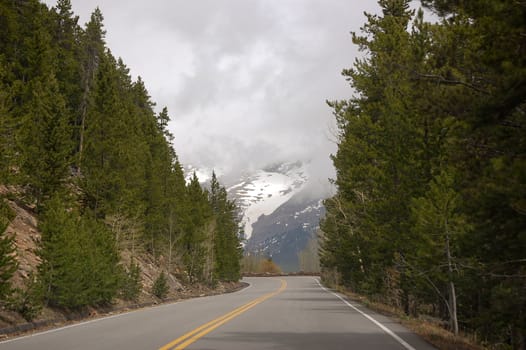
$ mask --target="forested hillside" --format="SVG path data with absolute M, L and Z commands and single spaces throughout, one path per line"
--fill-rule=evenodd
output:
M 325 202 L 327 215 L 322 224 L 324 235 L 321 257 L 325 276 L 358 292 L 402 308 L 409 314 L 425 313 L 447 320 L 453 333 L 462 330 L 476 333 L 478 338 L 505 348 L 526 349 L 526 143 L 524 127 L 526 120 L 526 7 L 524 2 L 508 0 L 467 1 L 425 0 L 421 3 L 438 16 L 438 22 L 425 23 L 422 12 L 410 10 L 409 0 L 380 0 L 381 15 L 368 15 L 360 33 L 353 34 L 352 39 L 364 55 L 342 73 L 355 92 L 348 100 L 330 102 L 339 126 L 338 150 L 333 159 L 337 174 L 335 181 L 337 194 Z
M 152 293 L 162 297 L 165 288 L 164 273 L 173 273 L 188 283 L 199 282 L 213 285 L 218 281 L 237 281 L 240 276 L 240 246 L 238 234 L 237 208 L 214 176 L 209 189 L 202 188 L 196 176 L 187 184 L 167 127 L 169 116 L 166 107 L 158 114 L 141 78 L 133 80 L 124 62 L 114 56 L 106 45 L 102 13 L 96 8 L 86 26 L 80 26 L 68 0 L 59 0 L 55 8 L 50 8 L 36 0 L 1 0 L 0 5 L 0 184 L 9 199 L 31 210 L 38 218 L 38 227 L 42 234 L 38 251 L 41 263 L 28 281 L 27 290 L 12 304 L 10 279 L 17 266 L 13 238 L 2 233 L 14 216 L 4 197 L 0 199 L 0 305 L 26 311 L 27 318 L 42 304 L 71 309 L 110 303 L 116 297 L 134 299 L 141 287 L 138 268 L 133 257 L 140 253 L 148 254 L 164 268 Z M 123 265 L 121 255 L 125 250 L 130 264 Z

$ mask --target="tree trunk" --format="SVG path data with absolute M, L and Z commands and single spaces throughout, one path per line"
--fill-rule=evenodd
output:
M 402 305 L 404 312 L 406 315 L 410 315 L 410 309 L 409 292 L 406 287 L 405 284 L 405 275 L 403 271 L 401 279 L 402 281 L 400 288 L 401 286 L 402 298 L 401 296 Z
M 448 266 L 448 275 L 449 283 L 448 282 L 449 299 L 450 326 L 455 335 L 458 335 L 458 332 L 457 305 L 455 288 L 453 280 L 453 269 L 451 253 L 450 248 L 450 242 L 448 228 L 448 223 L 446 219 L 446 251 Z
M 84 136 L 85 124 L 86 110 L 86 106 L 83 106 L 81 112 L 81 121 L 79 133 L 79 150 L 77 168 L 77 174 L 81 175 L 81 167 L 82 159 L 84 144 Z
M 86 66 L 85 75 L 82 80 L 84 86 L 82 87 L 84 88 L 80 106 L 80 119 L 79 142 L 77 170 L 77 174 L 81 174 L 82 159 L 84 150 L 84 138 L 85 126 L 87 114 L 88 106 L 89 102 L 88 102 L 92 84 L 95 79 L 95 73 L 98 67 L 99 55 L 95 52 L 89 56 L 88 61 Z
M 172 221 L 172 217 L 170 214 L 169 223 L 169 245 L 168 264 L 168 272 L 171 273 L 172 258 L 173 244 L 172 240 L 173 228 Z
M 449 292 L 450 296 L 449 300 L 450 304 L 450 310 L 451 314 L 450 317 L 450 321 L 451 327 L 455 335 L 458 335 L 459 329 L 458 330 L 457 309 L 456 295 L 454 283 L 451 280 L 449 283 Z

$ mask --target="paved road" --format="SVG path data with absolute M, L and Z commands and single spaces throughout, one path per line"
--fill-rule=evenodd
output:
M 283 278 L 250 278 L 244 279 L 252 285 L 239 292 L 224 295 L 194 299 L 91 321 L 0 343 L 0 349 L 128 349 L 223 349 L 227 350 L 264 349 L 371 349 L 430 350 L 434 348 L 401 326 L 385 317 L 370 312 L 362 307 L 347 302 L 340 297 L 322 288 L 314 277 L 288 277 Z

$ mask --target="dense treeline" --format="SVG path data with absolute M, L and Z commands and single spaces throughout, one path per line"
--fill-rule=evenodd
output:
M 336 170 L 337 194 L 326 201 L 327 215 L 322 224 L 324 235 L 320 257 L 327 278 L 332 278 L 356 291 L 401 307 L 409 314 L 427 313 L 447 320 L 455 333 L 460 329 L 478 333 L 481 339 L 522 349 L 526 348 L 526 136 L 524 131 L 526 100 L 526 7 L 524 3 L 510 0 L 463 1 L 435 0 L 421 1 L 440 18 L 435 24 L 425 22 L 421 11 L 411 11 L 408 0 L 380 0 L 381 15 L 367 14 L 367 21 L 359 34 L 353 34 L 353 41 L 364 55 L 343 73 L 356 93 L 348 100 L 330 102 L 338 123 L 338 150 L 333 159 Z
M 0 9 L 0 184 L 22 189 L 23 201 L 38 213 L 42 237 L 39 255 L 42 260 L 36 279 L 38 287 L 32 288 L 40 299 L 51 305 L 70 308 L 109 303 L 117 294 L 130 298 L 136 297 L 139 283 L 137 265 L 121 266 L 120 251 L 127 249 L 132 257 L 142 250 L 152 254 L 166 270 L 192 282 L 198 281 L 213 284 L 219 280 L 239 280 L 241 258 L 236 207 L 214 175 L 210 190 L 203 189 L 195 176 L 188 184 L 171 142 L 173 137 L 167 129 L 169 118 L 167 108 L 157 113 L 141 78 L 134 81 L 122 60 L 115 58 L 106 46 L 102 14 L 97 8 L 84 28 L 80 26 L 68 0 L 61 0 L 51 9 L 37 0 L 1 0 Z M 9 258 L 13 250 L 11 237 L 0 237 L 0 285 L 2 297 L 15 262 Z M 5 214 L 0 219 L 2 233 L 10 217 Z

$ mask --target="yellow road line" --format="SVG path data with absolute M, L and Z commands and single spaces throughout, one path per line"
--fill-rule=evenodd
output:
M 287 285 L 285 280 L 281 280 L 281 287 L 276 291 L 262 296 L 230 312 L 194 329 L 160 348 L 160 350 L 167 350 L 171 349 L 180 350 L 184 349 L 189 345 L 193 343 L 205 335 L 236 317 L 255 306 L 280 293 L 285 290 Z
M 246 308 L 259 301 L 259 298 L 246 304 L 234 310 L 229 313 L 211 321 L 185 334 L 160 348 L 160 350 L 166 350 L 170 349 L 174 346 L 206 328 L 212 326 L 216 323 L 221 321 L 226 318 L 240 311 L 242 311 Z

